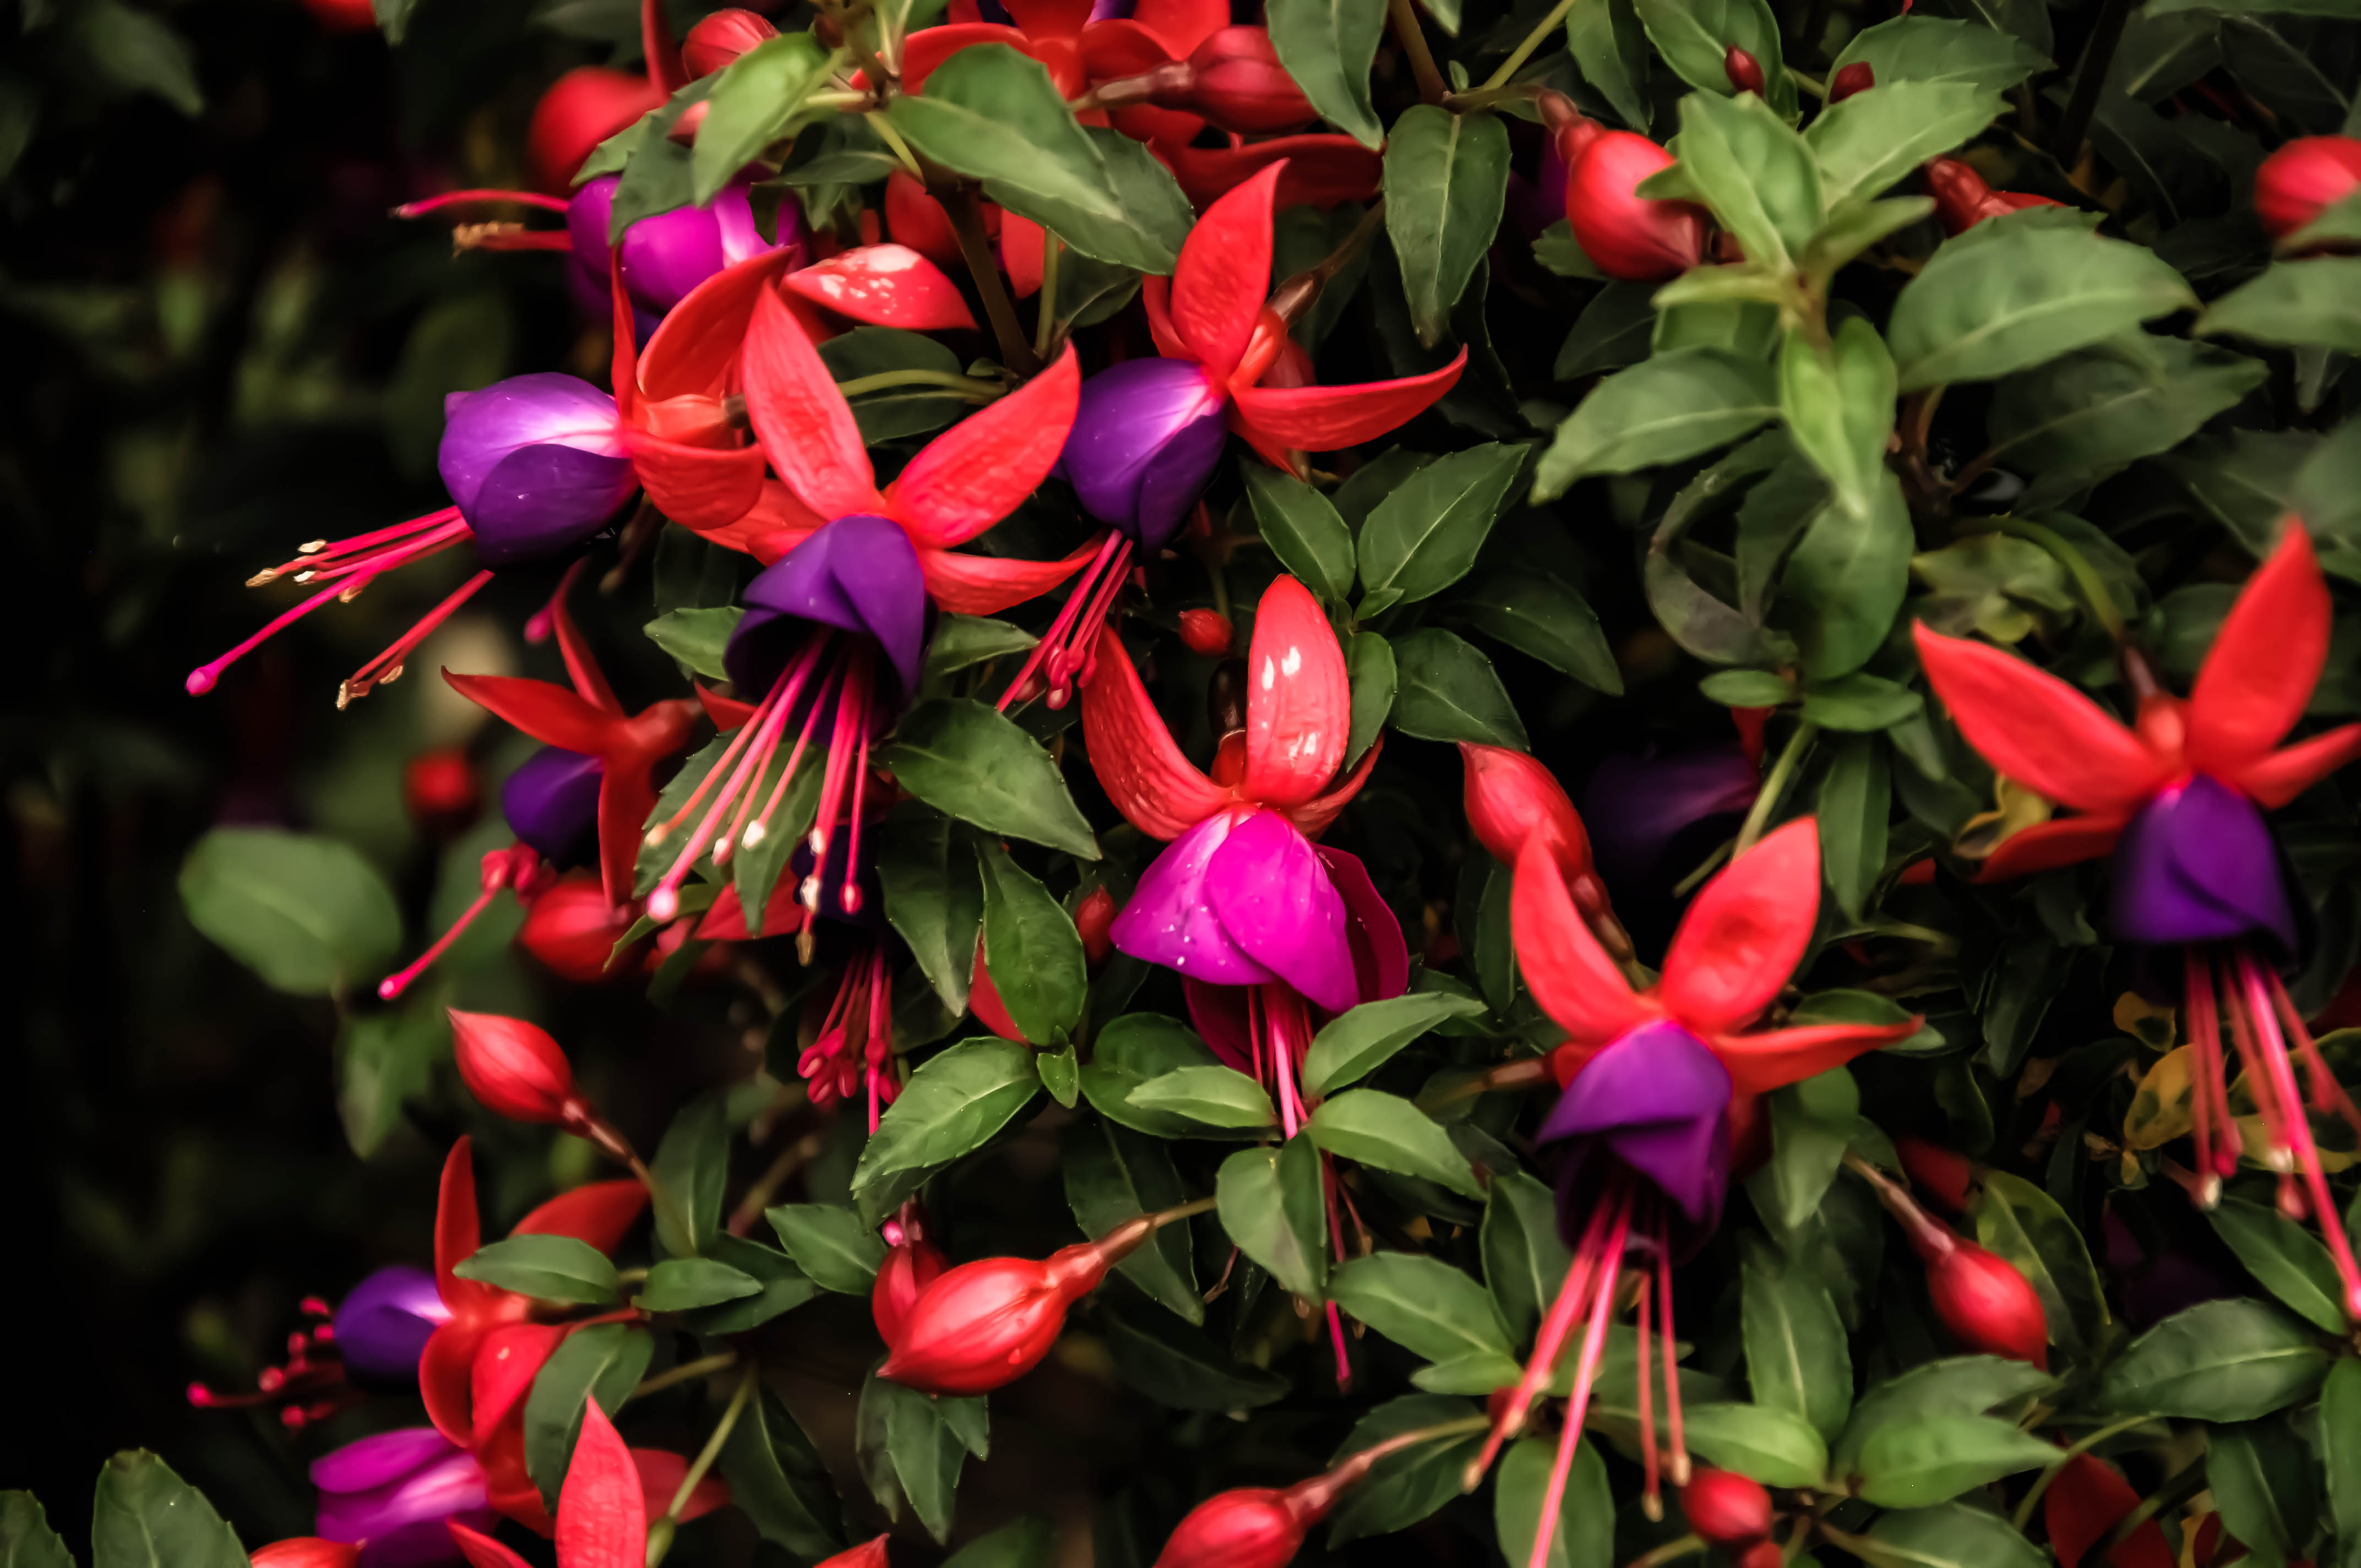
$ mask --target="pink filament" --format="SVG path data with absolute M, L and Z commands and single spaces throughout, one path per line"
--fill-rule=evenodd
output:
M 1522 1428 L 1531 1405 L 1547 1384 L 1559 1354 L 1587 1296 L 1593 1274 L 1598 1264 L 1600 1245 L 1611 1219 L 1628 1219 L 1629 1195 L 1620 1186 L 1592 1214 L 1560 1290 L 1544 1317 L 1537 1335 L 1534 1351 L 1509 1402 L 1496 1420 L 1472 1472 L 1477 1475 L 1488 1468 L 1508 1437 Z
M 555 214 L 566 214 L 569 204 L 563 200 L 536 192 L 493 189 L 467 189 L 443 193 L 395 207 L 391 215 L 404 219 L 423 216 L 453 205 L 508 203 L 527 205 Z
M 2241 948 L 2234 958 L 2246 1003 L 2260 1037 L 2261 1053 L 2279 1102 L 2291 1112 L 2289 1120 L 2299 1171 L 2310 1198 L 2313 1216 L 2334 1258 L 2344 1287 L 2347 1316 L 2361 1322 L 2361 1276 L 2332 1197 L 2294 1078 L 2292 1064 L 2259 969 L 2251 954 Z
M 401 674 L 406 656 L 454 613 L 492 580 L 493 574 L 487 570 L 478 572 L 416 623 L 410 630 L 346 681 L 339 696 L 346 700 L 367 695 L 377 685 Z
M 1631 1206 L 1628 1199 L 1620 1207 L 1614 1232 L 1604 1257 L 1562 1433 L 1539 1513 L 1533 1547 L 1527 1568 L 1545 1568 L 1575 1452 L 1580 1443 L 1582 1428 L 1613 1306 L 1618 1272 L 1630 1228 Z
M 1126 535 L 1110 531 L 1091 562 L 1086 565 L 1049 629 L 1044 633 L 997 705 L 1001 711 L 1026 698 L 1033 676 L 1045 671 L 1050 707 L 1062 708 L 1069 697 L 1071 677 L 1079 671 L 1085 674 L 1095 651 L 1098 629 L 1125 581 L 1131 543 Z

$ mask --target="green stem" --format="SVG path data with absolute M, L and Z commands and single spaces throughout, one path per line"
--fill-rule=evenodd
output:
M 1507 82 L 1531 57 L 1552 30 L 1561 27 L 1576 0 L 1559 0 L 1548 14 L 1538 23 L 1501 65 L 1481 84 L 1479 90 L 1498 88 Z
M 839 383 L 839 389 L 847 399 L 903 386 L 939 387 L 980 403 L 989 402 L 1003 395 L 1005 389 L 999 383 L 953 373 L 921 369 L 909 369 L 881 372 Z
M 2030 1521 L 2035 1508 L 2056 1477 L 2071 1460 L 2108 1439 L 2143 1424 L 2153 1418 L 2140 1414 L 2096 1429 L 2059 1453 L 2044 1469 L 2015 1511 L 2012 1523 L 2021 1532 Z
M 1019 375 L 1030 376 L 1040 365 L 1025 335 L 990 247 L 974 188 L 963 182 L 941 195 L 964 258 L 983 299 L 1004 363 Z
M 1707 1545 L 1701 1537 L 1691 1533 L 1661 1544 L 1633 1560 L 1626 1568 L 1661 1568 L 1664 1564 L 1705 1551 Z
M 737 1363 L 738 1357 L 735 1352 L 724 1351 L 680 1365 L 665 1372 L 645 1379 L 633 1388 L 626 1398 L 627 1402 L 730 1367 Z
M 1806 719 L 1799 721 L 1773 764 L 1744 821 L 1733 844 L 1732 858 L 1741 855 L 1759 839 L 1818 730 L 1818 725 Z
M 1149 1217 L 1156 1228 L 1202 1213 L 1211 1212 L 1216 1207 L 1217 1198 L 1208 1197 L 1152 1213 Z
M 2176 1475 L 2118 1521 L 2097 1548 L 2097 1562 L 2110 1562 L 2114 1549 L 2164 1509 L 2192 1496 L 2206 1484 L 2206 1466 L 2192 1463 Z
M 1045 362 L 1049 361 L 1056 323 L 1056 310 L 1060 258 L 1065 247 L 1056 236 L 1044 230 L 1042 278 L 1037 302 L 1037 321 L 1034 345 L 1036 356 Z
M 910 175 L 924 183 L 925 174 L 914 152 L 893 126 L 884 112 L 872 110 L 863 116 L 887 144 Z
M 688 1468 L 664 1518 L 676 1522 L 695 1489 L 712 1465 L 757 1387 L 759 1370 L 751 1363 L 743 1371 L 735 1392 L 708 1439 Z
M 1394 33 L 1406 53 L 1424 103 L 1438 104 L 1449 93 L 1449 86 L 1437 67 L 1411 0 L 1389 0 L 1389 15 Z

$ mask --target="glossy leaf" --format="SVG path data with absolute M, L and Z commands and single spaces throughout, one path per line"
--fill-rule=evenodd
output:
M 891 772 L 904 789 L 950 817 L 993 832 L 1037 842 L 1090 861 L 1099 858 L 1096 841 L 1046 750 L 1005 716 L 981 703 L 966 698 L 935 698 L 921 704 L 904 717 L 891 743 L 875 755 L 876 765 Z
M 718 1460 L 719 1472 L 730 1486 L 732 1504 L 743 1510 L 763 1539 L 797 1557 L 815 1560 L 842 1549 L 844 1539 L 841 1508 L 833 1482 L 815 1445 L 783 1403 L 766 1388 L 760 1390 L 725 1442 Z
M 1920 1420 L 1890 1422 L 1880 1426 L 1864 1442 L 1858 1457 L 1857 1494 L 1865 1500 L 1885 1508 L 1917 1508 L 1942 1503 L 2009 1475 L 2041 1468 L 2059 1457 L 2056 1446 L 2004 1420 L 1981 1415 L 1938 1415 Z
M 1468 741 L 1523 751 L 1529 747 L 1522 723 L 1488 659 L 1455 634 L 1437 628 L 1422 628 L 1391 643 L 1398 672 L 1392 723 L 1404 734 L 1433 741 Z
M 1957 1502 L 1931 1508 L 1893 1511 L 1879 1518 L 1867 1532 L 1881 1554 L 1911 1568 L 2038 1568 L 2049 1559 L 2000 1515 Z
M 1623 693 L 1622 674 L 1596 612 L 1577 591 L 1553 577 L 1528 572 L 1505 569 L 1485 573 L 1470 581 L 1454 606 L 1468 626 L 1604 694 L 1617 696 Z
M 691 165 L 693 204 L 708 204 L 745 166 L 787 132 L 801 114 L 806 97 L 827 81 L 829 51 L 810 32 L 788 32 L 766 38 L 736 58 L 719 74 L 707 99 L 707 110 L 697 128 Z
M 1384 181 L 1387 228 L 1400 271 L 1413 326 L 1422 344 L 1431 347 L 1441 340 L 1469 279 L 1485 256 L 1501 222 L 1510 159 L 1510 137 L 1504 123 L 1489 113 L 1458 114 L 1422 103 L 1406 110 L 1391 128 L 1385 144 Z
M 1159 1014 L 1136 1013 L 1115 1019 L 1098 1032 L 1091 1060 L 1081 1068 L 1082 1094 L 1103 1114 L 1126 1127 L 1160 1138 L 1190 1136 L 1202 1131 L 1193 1123 L 1173 1112 L 1133 1104 L 1130 1095 L 1142 1084 L 1180 1069 L 1219 1065 L 1219 1059 L 1192 1031 L 1175 1020 Z
M 1271 1372 L 1233 1362 L 1202 1332 L 1159 1313 L 1152 1316 L 1136 1310 L 1110 1312 L 1105 1321 L 1107 1345 L 1118 1374 L 1128 1386 L 1163 1405 L 1180 1409 L 1238 1411 L 1274 1402 L 1289 1391 L 1288 1380 Z
M 1296 1295 L 1316 1300 L 1323 1297 L 1327 1275 L 1326 1232 L 1320 1157 L 1308 1134 L 1300 1134 L 1283 1145 L 1241 1150 L 1223 1161 L 1216 1184 L 1217 1210 L 1224 1229 L 1245 1255 L 1268 1269 L 1282 1287 Z
M 1595 474 L 1619 474 L 1695 457 L 1729 444 L 1779 416 L 1776 385 L 1768 367 L 1718 349 L 1694 347 L 1655 356 L 1602 380 L 1562 424 L 1540 462 L 1532 488 L 1535 499 L 1549 499 L 1564 493 L 1576 480 Z
M 867 1296 L 886 1254 L 886 1245 L 874 1228 L 865 1224 L 852 1210 L 830 1204 L 805 1203 L 769 1208 L 764 1214 L 784 1247 L 801 1270 L 821 1288 L 840 1293 Z
M 1276 1127 L 1279 1120 L 1268 1094 L 1255 1080 L 1229 1066 L 1187 1066 L 1146 1080 L 1131 1091 L 1129 1103 L 1148 1110 L 1165 1113 L 1213 1127 L 1240 1129 Z
M 1370 71 L 1386 21 L 1385 0 L 1273 0 L 1265 12 L 1271 41 L 1280 61 L 1321 115 L 1370 148 L 1380 146 L 1384 132 L 1372 106 Z
M 1329 1283 L 1329 1295 L 1343 1310 L 1412 1353 L 1433 1363 L 1477 1354 L 1510 1355 L 1511 1345 L 1483 1286 L 1442 1260 L 1417 1254 L 1380 1252 L 1345 1262 L 1334 1269 Z
M 579 1436 L 588 1398 L 596 1397 L 602 1411 L 612 1417 L 642 1377 L 654 1351 L 654 1337 L 647 1330 L 619 1322 L 588 1325 L 567 1335 L 554 1350 L 534 1378 L 522 1413 L 525 1468 L 546 1506 L 554 1510 Z
M 1510 496 L 1526 456 L 1522 447 L 1493 444 L 1446 455 L 1425 466 L 1381 500 L 1360 527 L 1358 564 L 1364 596 L 1362 609 L 1424 599 L 1460 580 L 1469 571 Z
M 1599 1528 L 1600 1521 L 1612 1518 L 1615 1507 L 1606 1465 L 1587 1440 L 1580 1440 L 1566 1477 L 1548 1552 L 1541 1560 L 1545 1568 L 1610 1568 L 1615 1557 L 1612 1532 Z M 1555 1441 L 1528 1437 L 1510 1445 L 1502 1455 L 1494 1495 L 1495 1527 L 1502 1552 L 1511 1564 L 1530 1564 L 1550 1475 L 1555 1463 Z
M 1530 1175 L 1516 1171 L 1494 1176 L 1479 1235 L 1486 1282 L 1513 1343 L 1522 1344 L 1533 1334 L 1548 1304 L 1554 1299 L 1572 1261 L 1572 1254 L 1557 1230 L 1554 1197 L 1547 1186 Z
M 723 1096 L 709 1092 L 690 1102 L 674 1116 L 650 1164 L 659 1195 L 653 1204 L 657 1235 L 666 1251 L 679 1257 L 701 1255 L 719 1233 L 724 1189 L 728 1179 L 730 1134 Z
M 1280 565 L 1325 601 L 1340 605 L 1351 593 L 1356 566 L 1354 536 L 1325 496 L 1292 475 L 1261 463 L 1246 461 L 1239 468 L 1258 530 Z
M 1066 1043 L 1080 1020 L 1089 981 L 1082 940 L 1072 919 L 1039 881 L 1019 868 L 999 844 L 985 839 L 975 845 L 983 888 L 983 961 L 1009 1016 L 1027 1041 L 1043 1047 Z
M 1312 1113 L 1308 1129 L 1314 1144 L 1324 1152 L 1396 1173 L 1434 1182 L 1469 1198 L 1480 1198 L 1483 1192 L 1465 1157 L 1441 1127 L 1409 1101 L 1371 1089 L 1354 1089 L 1323 1102 Z
M 1801 1416 L 1782 1409 L 1757 1404 L 1714 1403 L 1690 1407 L 1685 1413 L 1686 1435 L 1691 1451 L 1712 1465 L 1737 1472 L 1769 1486 L 1819 1486 L 1827 1467 L 1827 1447 L 1817 1431 Z
M 519 1235 L 490 1244 L 457 1264 L 456 1274 L 543 1301 L 609 1306 L 619 1299 L 617 1271 L 606 1255 L 587 1243 L 567 1235 Z
M 1071 1124 L 1062 1139 L 1060 1166 L 1067 1203 L 1085 1235 L 1103 1235 L 1133 1217 L 1184 1203 L 1190 1196 L 1166 1144 L 1102 1117 L 1082 1117 Z M 1117 1263 L 1116 1269 L 1149 1297 L 1191 1324 L 1202 1324 L 1205 1310 L 1194 1270 L 1190 1226 L 1172 1224 L 1159 1228 L 1144 1245 Z
M 245 1568 L 247 1559 L 233 1530 L 204 1497 L 152 1453 L 137 1449 L 115 1453 L 102 1467 L 95 1491 L 91 1532 L 93 1568 Z M 24 1549 L 27 1568 L 34 1568 L 40 1548 L 38 1536 L 28 1529 L 10 1544 L 12 1555 Z
M 956 1014 L 966 1011 L 983 908 L 982 891 L 969 850 L 952 819 L 917 801 L 897 805 L 877 837 L 877 866 L 885 917 L 908 948 L 946 1009 Z
M 761 1294 L 762 1281 L 727 1264 L 709 1258 L 662 1259 L 651 1266 L 647 1279 L 635 1295 L 635 1304 L 645 1311 L 686 1311 Z
M 353 850 L 335 840 L 267 828 L 221 828 L 205 834 L 191 850 L 179 872 L 179 892 L 191 923 L 279 991 L 299 995 L 325 995 L 373 979 L 390 965 L 402 939 L 400 912 L 383 878 Z
M 1756 1402 L 1800 1415 L 1827 1439 L 1833 1440 L 1843 1427 L 1851 1404 L 1852 1371 L 1845 1333 L 1827 1288 L 1809 1272 L 1760 1245 L 1746 1250 L 1741 1269 L 1741 1319 L 1749 1386 Z
M 2258 277 L 2212 303 L 2193 329 L 2201 334 L 2235 335 L 2267 344 L 2321 346 L 2348 353 L 2361 352 L 2361 258 L 2333 257 L 2275 263 Z
M 1483 1012 L 1481 1003 L 1445 992 L 1414 992 L 1399 997 L 1366 1003 L 1329 1021 L 1314 1036 L 1302 1063 L 1303 1088 L 1312 1094 L 1324 1095 L 1367 1076 L 1404 1047 L 1444 1021 Z
M 2319 1387 L 2334 1357 L 2312 1332 L 2275 1306 L 2245 1299 L 2204 1302 L 2169 1318 L 2136 1339 L 2105 1371 L 2097 1394 L 2105 1408 L 2119 1411 L 2214 1421 L 2252 1420 L 2300 1400 Z
M 972 1038 L 950 1047 L 920 1064 L 882 1118 L 878 1129 L 862 1150 L 851 1181 L 856 1206 L 864 1220 L 880 1220 L 935 1169 L 982 1146 L 1031 1102 L 1041 1087 L 1031 1051 L 1025 1046 L 995 1038 Z

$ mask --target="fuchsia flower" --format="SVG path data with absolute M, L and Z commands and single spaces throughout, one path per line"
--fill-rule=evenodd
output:
M 442 1304 L 435 1277 L 427 1271 L 398 1264 L 375 1270 L 353 1288 L 337 1306 L 333 1321 L 333 1341 L 349 1376 L 358 1383 L 397 1387 L 414 1386 L 421 1356 L 434 1330 L 450 1318 L 449 1310 Z
M 581 1427 L 561 1490 L 554 1526 L 558 1568 L 643 1568 L 650 1555 L 649 1517 L 687 1521 L 726 1503 L 729 1492 L 718 1480 L 703 1479 L 684 1497 L 681 1492 L 688 1467 L 676 1454 L 627 1447 L 596 1398 L 585 1402 Z M 447 1523 L 446 1556 L 455 1552 L 474 1568 L 530 1568 L 523 1557 L 467 1522 L 454 1519 Z
M 1807 817 L 1783 827 L 1737 858 L 1697 894 L 1674 938 L 1658 982 L 1635 992 L 1598 943 L 1577 908 L 1550 842 L 1536 835 L 1520 850 L 1510 914 L 1517 959 L 1535 1001 L 1572 1037 L 1550 1055 L 1564 1091 L 1535 1139 L 1566 1146 L 1557 1181 L 1560 1225 L 1576 1255 L 1566 1279 L 1538 1332 L 1534 1353 L 1470 1475 L 1479 1475 L 1549 1382 L 1576 1320 L 1588 1314 L 1565 1430 L 1540 1517 L 1554 1520 L 1626 1269 L 1637 1277 L 1642 1443 L 1647 1491 L 1656 1491 L 1658 1455 L 1649 1389 L 1652 1337 L 1664 1357 L 1664 1393 L 1675 1484 L 1686 1476 L 1674 1351 L 1671 1270 L 1708 1239 L 1719 1220 L 1732 1158 L 1733 1133 L 1751 1122 L 1753 1098 L 1916 1033 L 1919 1019 L 1891 1025 L 1833 1024 L 1750 1032 L 1805 956 L 1817 918 L 1821 861 L 1815 823 Z
M 2263 228 L 2274 240 L 2282 239 L 2315 220 L 2324 210 L 2361 188 L 2361 141 L 2348 136 L 2300 137 L 2282 145 L 2263 161 L 2255 177 L 2254 206 Z
M 2001 650 L 1916 627 L 1916 643 L 1930 683 L 1969 740 L 1999 773 L 2078 814 L 2026 828 L 2005 839 L 1982 867 L 1982 881 L 2023 874 L 2113 853 L 2112 928 L 2119 939 L 2180 951 L 2194 1066 L 2191 1113 L 2203 1202 L 2236 1168 L 2244 1146 L 2228 1103 L 2224 1023 L 2267 1131 L 2264 1160 L 2280 1174 L 2282 1207 L 2318 1217 L 2356 1318 L 2361 1320 L 2361 1279 L 2325 1179 L 2289 1052 L 2302 1056 L 2312 1109 L 2338 1113 L 2361 1132 L 2361 1113 L 2334 1080 L 2276 971 L 2297 956 L 2301 903 L 2263 817 L 2361 754 L 2361 724 L 2346 725 L 2288 747 L 2279 745 L 2307 707 L 2328 653 L 2333 607 L 2304 527 L 2290 519 L 2277 548 L 2239 594 L 2184 701 L 2161 691 L 2136 653 L 2124 661 L 2138 707 L 2128 729 L 2070 685 Z
M 406 1568 L 451 1561 L 456 1556 L 447 1525 L 489 1529 L 498 1517 L 489 1502 L 484 1473 L 473 1455 L 430 1426 L 398 1430 L 360 1440 L 324 1455 L 312 1464 L 309 1476 L 320 1494 L 315 1529 L 321 1539 L 360 1544 L 360 1568 Z

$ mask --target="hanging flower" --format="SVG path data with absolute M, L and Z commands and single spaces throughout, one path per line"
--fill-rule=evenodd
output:
M 311 1464 L 310 1478 L 320 1494 L 315 1530 L 323 1540 L 360 1544 L 360 1568 L 403 1568 L 451 1561 L 456 1556 L 446 1524 L 453 1521 L 473 1528 L 489 1528 L 497 1516 L 489 1502 L 483 1472 L 473 1455 L 431 1426 L 384 1432 L 334 1450 Z

